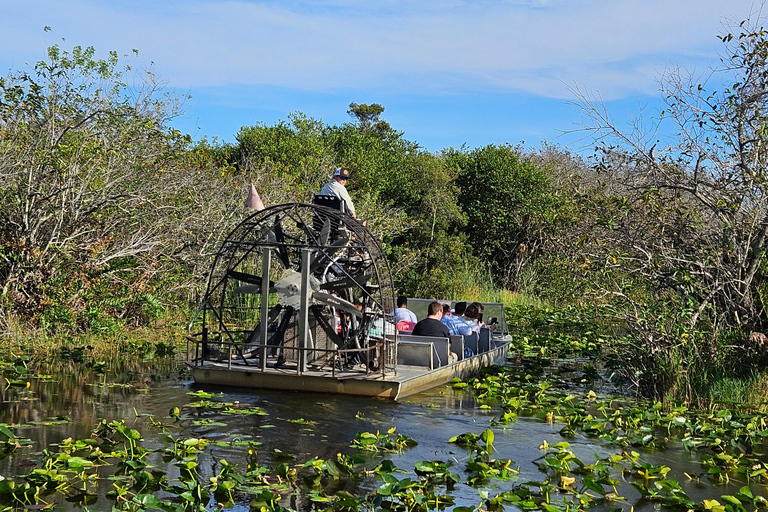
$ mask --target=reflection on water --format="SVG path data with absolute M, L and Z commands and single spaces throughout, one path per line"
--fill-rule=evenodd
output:
M 420 444 L 398 455 L 386 454 L 400 468 L 411 470 L 419 460 L 455 460 L 454 470 L 461 472 L 470 452 L 446 441 L 451 437 L 467 432 L 481 433 L 499 413 L 498 406 L 482 410 L 468 393 L 445 387 L 418 394 L 403 403 L 356 397 L 206 388 L 195 386 L 182 366 L 170 360 L 148 364 L 135 361 L 118 361 L 105 374 L 71 361 L 47 368 L 43 376 L 14 376 L 18 385 L 1 389 L 0 423 L 16 425 L 15 434 L 33 440 L 33 444 L 0 461 L 0 475 L 7 477 L 26 473 L 39 458 L 38 452 L 66 438 L 87 439 L 101 419 L 125 419 L 128 424 L 142 432 L 145 448 L 158 450 L 169 447 L 155 421 L 170 425 L 167 431 L 176 438 L 202 437 L 212 441 L 249 440 L 256 448 L 255 457 L 261 465 L 275 465 L 284 461 L 275 459 L 275 449 L 294 455 L 297 465 L 313 457 L 331 459 L 338 453 L 355 453 L 350 444 L 358 432 L 386 431 L 395 426 L 397 432 L 413 438 Z M 544 477 L 534 462 L 543 455 L 538 446 L 544 441 L 553 444 L 563 441 L 559 426 L 537 418 L 521 418 L 508 425 L 494 427 L 496 458 L 511 458 L 520 468 L 520 481 L 541 481 Z M 692 499 L 699 500 L 733 492 L 746 483 L 735 478 L 727 488 L 701 484 L 684 476 L 703 472 L 696 455 L 687 452 L 672 440 L 665 451 L 644 450 L 641 457 L 648 462 L 670 466 L 672 478 L 678 479 Z M 216 474 L 222 458 L 243 468 L 249 463 L 248 447 L 211 444 L 199 458 L 202 478 Z M 621 448 L 581 435 L 567 439 L 576 455 L 586 463 L 620 452 Z M 232 403 L 232 409 L 263 408 L 265 415 L 241 415 L 214 408 L 188 406 L 200 399 L 188 393 L 192 391 L 223 392 L 211 400 Z M 480 502 L 478 490 L 461 484 L 452 492 L 458 506 L 476 507 Z M 614 477 L 622 481 L 619 492 L 629 500 L 621 508 L 650 509 L 651 505 L 638 501 L 638 495 L 617 470 Z M 160 452 L 149 455 L 149 464 L 166 471 L 172 480 L 179 470 L 163 461 Z M 111 484 L 102 484 L 92 510 L 109 510 L 113 504 L 105 495 Z M 373 476 L 349 491 L 370 492 L 382 483 Z M 493 482 L 492 494 L 510 489 L 512 482 Z M 311 506 L 295 498 L 285 505 L 308 510 Z M 176 406 L 182 410 L 179 421 L 174 422 L 168 412 Z M 54 496 L 61 509 L 79 507 Z M 765 487 L 752 485 L 754 494 L 765 493 Z M 248 510 L 247 498 L 234 510 Z M 616 508 L 616 504 L 605 503 L 606 510 Z M 103 469 L 102 477 L 117 469 Z

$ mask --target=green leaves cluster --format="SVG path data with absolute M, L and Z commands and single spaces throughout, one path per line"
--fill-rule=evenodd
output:
M 257 125 L 240 129 L 235 146 L 227 150 L 237 168 L 245 169 L 272 204 L 276 201 L 308 201 L 330 177 L 335 166 L 349 167 L 352 176 L 347 185 L 355 201 L 359 216 L 368 220 L 369 226 L 381 239 L 393 267 L 396 280 L 402 292 L 414 296 L 455 297 L 477 293 L 477 282 L 494 282 L 517 288 L 519 275 L 537 253 L 543 242 L 558 227 L 557 206 L 550 184 L 548 172 L 521 149 L 508 146 L 491 146 L 473 151 L 451 149 L 439 155 L 427 152 L 382 121 L 383 106 L 352 103 L 349 110 L 357 122 L 338 126 L 328 126 L 299 114 L 290 115 L 290 122 L 281 122 L 274 126 Z

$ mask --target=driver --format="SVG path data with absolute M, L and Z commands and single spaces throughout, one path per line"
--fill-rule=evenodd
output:
M 346 188 L 346 184 L 350 174 L 348 168 L 337 168 L 331 180 L 323 186 L 319 193 L 323 195 L 330 195 L 335 196 L 345 203 L 345 208 L 347 213 L 354 218 L 357 218 L 354 205 L 350 196 Z

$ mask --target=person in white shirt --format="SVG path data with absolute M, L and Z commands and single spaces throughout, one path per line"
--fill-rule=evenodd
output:
M 338 197 L 345 205 L 345 209 L 348 214 L 354 218 L 357 218 L 354 205 L 350 196 L 346 188 L 346 184 L 350 174 L 348 168 L 337 168 L 331 180 L 323 186 L 319 193 L 323 195 L 330 195 Z
M 397 307 L 394 312 L 396 319 L 396 324 L 403 321 L 416 323 L 418 321 L 416 315 L 412 311 L 407 308 L 407 297 L 403 296 L 398 296 L 397 301 Z

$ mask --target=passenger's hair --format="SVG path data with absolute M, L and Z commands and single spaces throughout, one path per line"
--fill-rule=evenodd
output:
M 473 320 L 478 318 L 480 313 L 478 307 L 473 303 L 468 306 L 464 314 L 465 317 Z
M 405 296 L 398 296 L 397 299 L 397 305 L 398 309 L 400 307 L 407 306 L 407 297 Z
M 438 313 L 441 313 L 443 309 L 443 305 L 436 301 L 434 301 L 429 304 L 428 309 L 428 316 L 432 316 Z
M 484 311 L 484 307 L 482 303 L 478 302 L 473 302 L 472 305 L 475 305 L 477 308 L 479 313 L 481 313 Z
M 457 316 L 460 316 L 465 313 L 465 311 L 467 307 L 467 303 L 462 301 L 463 302 L 457 302 L 454 307 L 454 311 Z
M 444 304 L 443 307 L 443 315 L 450 314 L 451 309 L 450 304 Z

